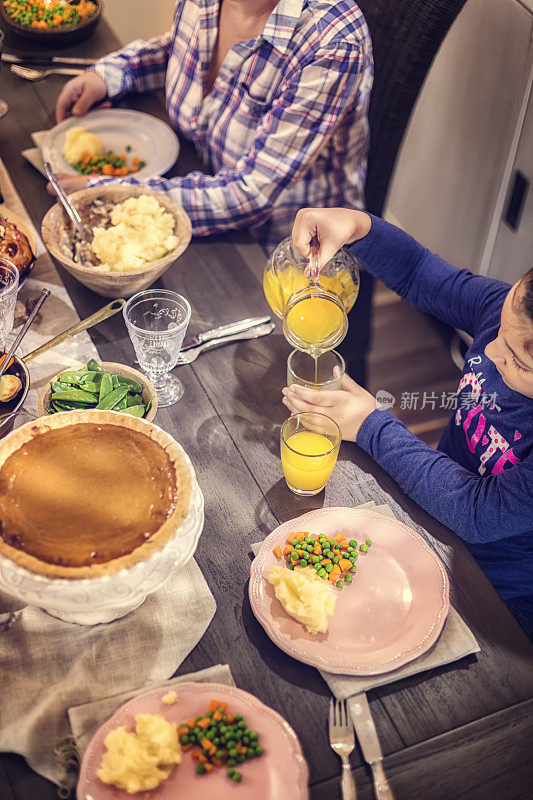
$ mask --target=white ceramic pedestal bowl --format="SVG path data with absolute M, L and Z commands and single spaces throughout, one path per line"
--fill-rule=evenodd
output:
M 109 576 L 78 579 L 48 578 L 21 567 L 5 556 L 0 556 L 0 590 L 30 605 L 39 607 L 53 616 L 65 621 L 85 625 L 91 625 L 109 622 L 122 617 L 141 605 L 147 595 L 155 591 L 190 560 L 195 552 L 204 521 L 204 505 L 203 496 L 195 477 L 194 469 L 188 456 L 182 451 L 191 469 L 192 488 L 188 514 L 172 538 L 159 550 L 143 561 Z M 152 423 L 144 423 L 151 427 L 158 428 Z M 68 415 L 78 412 L 63 412 Z

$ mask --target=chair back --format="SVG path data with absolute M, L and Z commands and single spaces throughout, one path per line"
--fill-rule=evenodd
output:
M 371 136 L 366 185 L 366 205 L 368 210 L 378 216 L 382 213 L 397 154 L 403 138 L 412 109 L 429 68 L 447 32 L 467 0 L 357 0 L 366 19 L 372 39 L 375 67 L 375 76 L 369 111 L 370 135 Z

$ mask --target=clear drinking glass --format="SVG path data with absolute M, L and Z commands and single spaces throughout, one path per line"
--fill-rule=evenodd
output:
M 141 368 L 146 373 L 156 388 L 159 406 L 166 407 L 178 401 L 183 395 L 183 385 L 177 377 L 168 373 L 177 365 L 181 348 L 191 315 L 190 303 L 182 296 L 172 291 L 155 289 L 141 292 L 130 298 L 123 308 L 124 319 Z
M 320 492 L 325 486 L 336 462 L 341 440 L 341 432 L 336 422 L 326 415 L 316 412 L 302 412 L 291 416 L 282 424 L 280 442 L 282 467 L 288 488 L 297 495 L 314 495 Z
M 3 352 L 5 349 L 6 338 L 13 328 L 14 320 L 15 307 L 19 285 L 19 273 L 17 268 L 13 263 L 6 259 L 0 257 L 0 348 Z
M 298 350 L 293 350 L 287 360 L 287 387 L 296 384 L 316 390 L 337 390 L 341 388 L 341 382 L 345 372 L 345 363 L 343 357 L 335 350 L 328 351 L 315 358 L 305 352 Z M 334 372 L 337 367 L 338 374 Z

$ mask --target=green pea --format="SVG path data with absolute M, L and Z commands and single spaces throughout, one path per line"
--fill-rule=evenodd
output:
M 237 722 L 239 722 L 243 720 L 243 715 L 239 713 L 238 713 L 234 715 L 234 720 Z
M 290 544 L 294 547 L 295 547 L 299 544 L 298 540 L 294 539 L 295 540 L 291 540 Z
M 367 539 L 366 542 L 366 544 L 369 548 L 372 544 L 372 540 L 371 539 Z
M 322 569 L 322 565 L 321 565 L 320 561 L 318 561 L 313 565 L 317 572 L 318 572 Z
M 236 747 L 231 747 L 233 748 L 228 749 L 228 755 L 232 758 L 237 758 L 238 752 L 235 748 Z
M 312 562 L 310 563 L 314 565 L 320 560 L 318 556 L 314 555 L 311 555 L 310 561 Z
M 331 573 L 333 569 L 333 565 L 331 564 L 326 564 L 324 567 L 327 573 Z
M 344 584 L 344 582 L 343 580 L 339 580 L 336 582 L 336 586 L 339 588 L 343 588 Z
M 103 368 L 102 367 L 96 360 L 92 359 L 90 359 L 87 364 L 87 369 L 91 371 L 102 372 L 103 372 Z
M 246 757 L 245 755 L 241 754 L 239 754 L 236 759 L 237 761 L 237 762 L 241 763 L 245 761 Z
M 226 774 L 231 778 L 234 776 L 235 772 L 235 770 L 231 768 L 229 768 L 228 770 L 227 768 Z
M 222 749 L 220 749 L 216 751 L 216 758 L 220 759 L 224 759 L 225 755 L 226 755 L 226 751 Z
M 234 772 L 232 779 L 235 782 L 240 782 L 242 779 L 242 774 L 239 772 Z M 242 757 L 243 759 L 244 761 L 244 757 Z
M 189 743 L 189 736 L 185 734 L 181 736 L 180 741 L 182 745 L 185 745 Z
M 338 564 L 340 559 L 339 560 L 339 556 L 334 555 L 332 559 L 333 563 L 334 564 Z
M 346 583 L 351 583 L 353 579 L 353 575 L 348 572 L 345 577 L 344 579 Z
M 367 552 L 368 550 L 368 545 L 365 543 L 364 543 L 359 546 L 359 550 L 362 552 Z
M 300 565 L 303 569 L 304 568 L 308 566 L 308 562 L 306 559 L 302 558 L 300 561 Z
M 327 572 L 323 567 L 318 573 L 321 578 L 326 578 L 328 573 Z
M 246 746 L 248 746 L 250 743 L 250 736 L 248 735 L 243 735 L 242 739 L 242 743 Z
M 227 762 L 228 766 L 231 767 L 235 766 L 237 762 L 236 759 L 231 759 L 230 757 Z
M 353 548 L 352 546 L 348 546 L 346 550 L 347 553 L 349 554 L 353 553 Z
M 229 751 L 233 750 L 236 746 L 236 741 L 231 739 L 227 742 L 227 747 L 228 751 Z
M 353 539 L 349 541 L 349 546 L 353 548 L 356 548 L 357 546 L 357 541 Z
M 351 560 L 356 560 L 358 557 L 358 553 L 354 551 L 351 557 Z
M 249 734 L 250 741 L 251 740 L 257 740 L 259 735 L 258 734 L 257 732 L 253 731 Z
M 350 568 L 349 569 L 349 573 L 355 573 L 357 569 L 357 568 L 355 565 Z
M 95 409 L 106 410 L 110 410 L 114 409 L 117 403 L 125 397 L 128 391 L 128 388 L 124 386 L 119 386 L 104 396 L 103 399 L 100 399 Z M 128 412 L 131 413 L 131 407 Z
M 256 753 L 256 756 L 261 756 L 263 753 L 264 752 L 262 747 L 261 746 L 257 746 L 255 749 Z
M 205 769 L 203 764 L 198 764 L 196 767 L 196 773 L 201 775 L 205 773 Z
M 246 754 L 246 758 L 251 758 L 255 757 L 256 752 L 254 747 L 248 747 Z

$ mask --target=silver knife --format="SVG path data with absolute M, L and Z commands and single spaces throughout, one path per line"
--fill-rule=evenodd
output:
M 194 348 L 190 348 L 186 353 L 181 353 L 178 362 L 176 366 L 190 365 L 195 361 L 202 352 L 240 340 L 246 340 L 258 338 L 268 335 L 275 327 L 274 323 L 268 322 L 246 331 L 216 339 L 212 339 Z
M 10 53 L 3 52 L 0 56 L 0 59 L 5 62 L 18 64 L 25 63 L 45 65 L 56 64 L 73 64 L 79 66 L 90 66 L 95 64 L 98 59 L 61 56 L 48 56 L 22 55 L 18 56 Z
M 186 336 L 181 349 L 182 352 L 203 343 L 212 340 L 246 331 L 258 325 L 270 322 L 270 316 L 248 318 L 232 323 L 226 324 L 194 336 Z
M 364 757 L 372 770 L 374 789 L 377 800 L 395 800 L 383 769 L 383 756 L 365 692 L 348 698 L 347 702 L 356 734 Z

